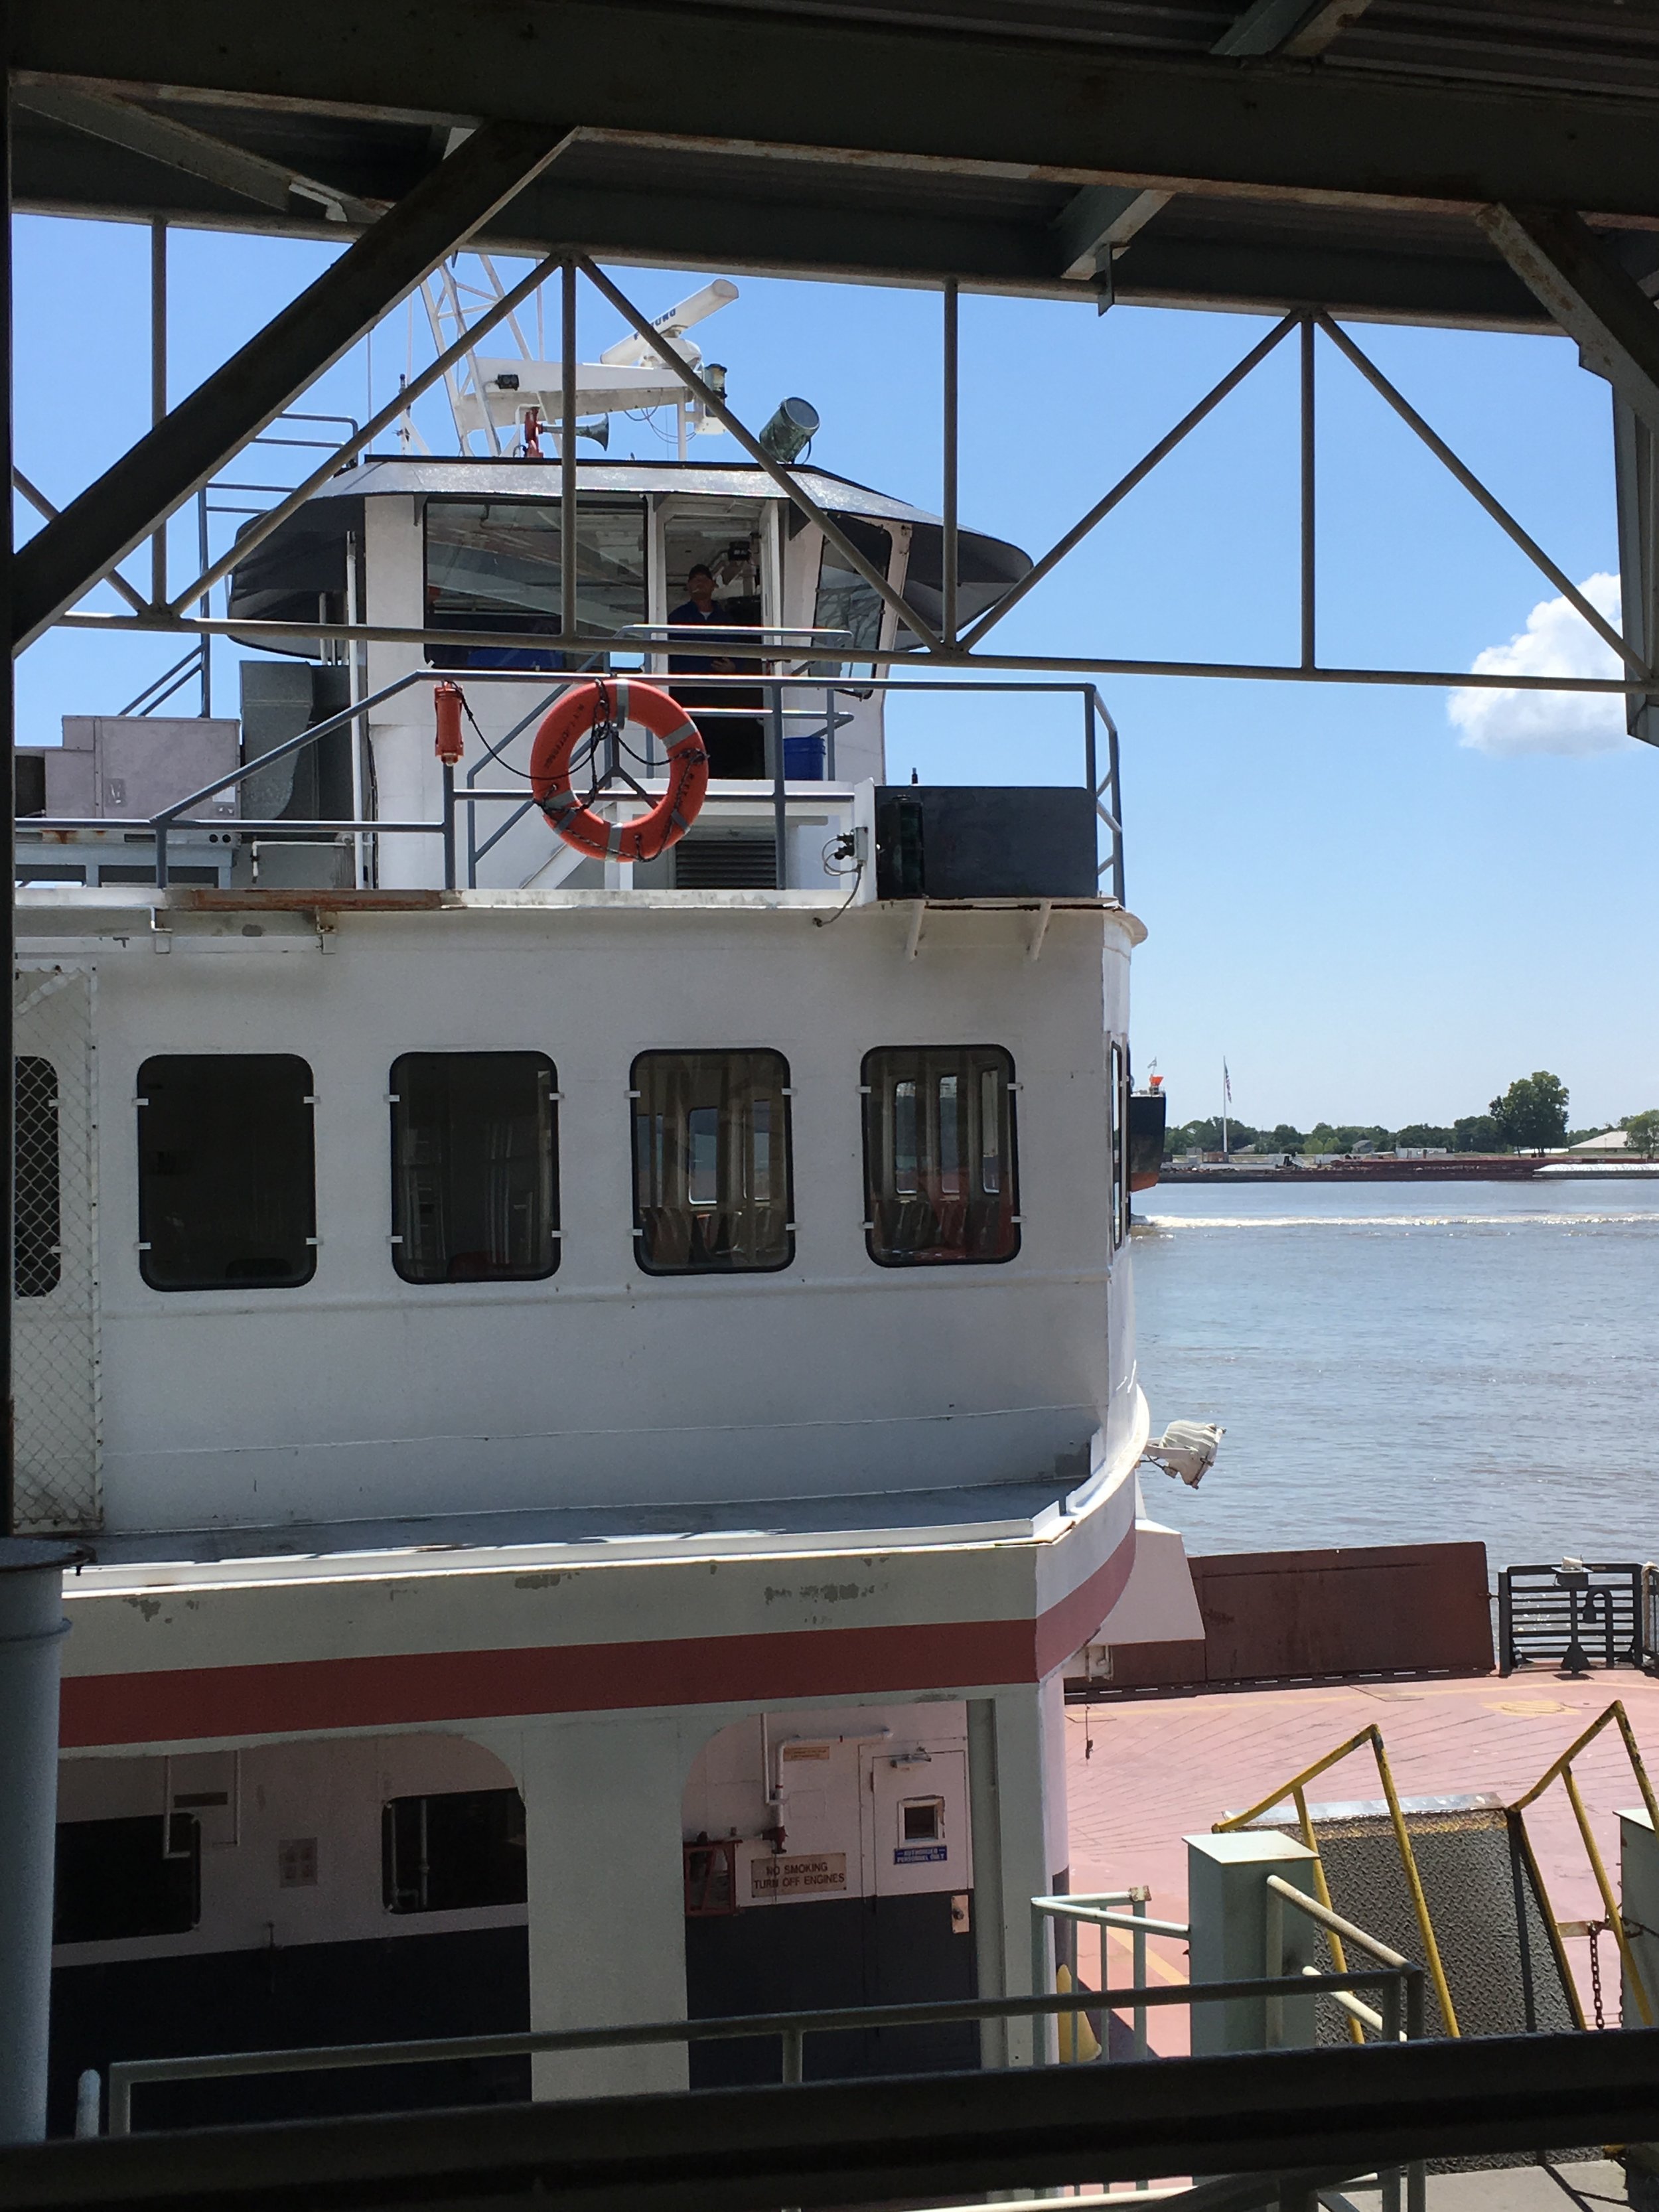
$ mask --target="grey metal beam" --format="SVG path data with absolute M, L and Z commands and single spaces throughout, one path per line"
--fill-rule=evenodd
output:
M 1607 379 L 1650 430 L 1659 431 L 1659 307 L 1577 214 L 1530 206 L 1499 204 L 1486 208 L 1477 217 L 1480 226 L 1564 330 L 1576 340 L 1583 366 Z
M 1082 189 L 1056 222 L 1063 258 L 1062 272 L 1067 279 L 1090 281 L 1109 275 L 1110 261 L 1169 202 L 1173 194 L 1155 191 L 1093 186 Z M 1218 56 L 1260 57 L 1271 54 L 1308 59 L 1323 52 L 1347 25 L 1362 15 L 1370 0 L 1255 0 L 1210 50 Z
M 1284 58 L 1310 58 L 1325 52 L 1350 24 L 1364 14 L 1370 0 L 1255 0 L 1211 48 L 1215 54 L 1243 58 L 1278 54 Z
M 1328 69 L 1274 58 L 1245 68 L 1224 57 L 1183 61 L 1004 30 L 978 37 L 920 24 L 704 6 L 690 21 L 672 0 L 499 0 L 489 9 L 438 0 L 286 0 L 283 8 L 244 9 L 228 39 L 222 0 L 177 0 L 146 8 L 127 0 L 10 0 L 10 63 L 14 73 L 113 86 L 167 85 L 169 102 L 292 104 L 315 112 L 467 124 L 488 116 L 565 128 L 574 120 L 647 134 L 830 149 L 869 174 L 883 160 L 1175 191 L 1468 210 L 1488 203 L 1538 203 L 1659 223 L 1651 104 L 1551 88 L 1517 97 L 1510 86 Z
M 81 133 L 102 139 L 222 188 L 244 200 L 285 213 L 295 194 L 311 201 L 337 222 L 366 226 L 385 211 L 386 202 L 362 198 L 128 100 L 75 86 L 37 83 L 19 88 L 19 104 Z
M 1659 2030 L 1300 2049 L 1123 2065 L 1076 2065 L 506 2106 L 181 2131 L 0 2149 L 0 2196 L 10 2212 L 292 2212 L 295 2206 L 349 2203 L 356 2212 L 459 2212 L 484 2204 L 508 2212 L 557 2203 L 573 2212 L 764 2212 L 767 2208 L 963 2198 L 1165 2173 L 1350 2173 L 1429 2157 L 1545 2152 L 1568 2142 L 1642 2142 L 1659 2136 Z
M 395 304 L 553 158 L 560 142 L 542 126 L 499 122 L 475 132 L 264 329 L 21 550 L 14 566 L 13 646 L 18 651 L 46 628 L 356 343 L 364 329 Z
M 843 204 L 785 189 L 783 178 L 767 173 L 778 188 L 766 194 L 717 190 L 712 182 L 690 181 L 672 195 L 564 178 L 586 134 L 575 133 L 572 150 L 474 239 L 495 251 L 538 256 L 552 243 L 577 240 L 602 263 L 826 275 L 852 282 L 941 282 L 952 277 L 977 291 L 1075 300 L 1079 287 L 1062 281 L 1048 215 L 988 216 L 860 198 Z M 1158 223 L 1114 268 L 1116 297 L 1129 302 L 1278 313 L 1327 306 L 1342 316 L 1530 331 L 1554 327 L 1533 294 L 1473 232 L 1465 252 L 1419 249 L 1404 225 L 1400 245 L 1345 246 L 1339 231 L 1316 239 L 1191 234 Z M 140 199 L 125 198 L 120 155 L 86 140 L 89 159 L 62 169 L 25 138 L 20 143 L 17 204 L 32 211 L 114 220 L 164 215 L 170 224 L 339 239 L 317 210 L 282 217 L 220 192 L 210 198 L 180 173 L 151 169 Z

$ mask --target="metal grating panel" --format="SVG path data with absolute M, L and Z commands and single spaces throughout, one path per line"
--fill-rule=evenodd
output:
M 16 1224 L 14 1284 L 18 1526 L 22 1533 L 88 1530 L 101 1518 L 95 1110 L 93 1072 L 94 971 L 88 967 L 41 963 L 21 965 L 14 982 L 17 1068 Z
M 776 848 L 773 835 L 717 834 L 686 839 L 674 849 L 674 883 L 678 889 L 776 889 Z

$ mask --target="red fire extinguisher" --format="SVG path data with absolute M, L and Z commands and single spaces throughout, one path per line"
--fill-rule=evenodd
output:
M 434 750 L 440 761 L 451 769 L 461 762 L 465 751 L 462 720 L 465 698 L 460 686 L 446 679 L 434 686 L 434 699 L 436 728 Z

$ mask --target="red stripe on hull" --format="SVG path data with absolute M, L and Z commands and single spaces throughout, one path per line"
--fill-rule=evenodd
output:
M 1100 1624 L 1127 1581 L 1134 1547 L 1127 1540 L 1092 1577 L 1036 1621 L 1002 1620 L 452 1653 L 417 1653 L 66 1678 L 62 1686 L 60 1743 L 64 1750 L 199 1739 L 252 1737 L 590 1711 L 811 1698 L 835 1698 L 1041 1679 L 1071 1656 Z

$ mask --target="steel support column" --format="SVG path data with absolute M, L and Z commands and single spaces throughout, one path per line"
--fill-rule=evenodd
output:
M 1616 390 L 1613 396 L 1615 486 L 1621 596 L 1621 629 L 1632 648 L 1650 667 L 1659 647 L 1659 436 Z M 1626 726 L 1630 734 L 1649 744 L 1659 744 L 1659 692 L 1644 697 L 1632 694 L 1626 697 Z
M 546 125 L 494 123 L 475 131 L 305 291 L 27 544 L 15 562 L 13 608 L 14 651 L 27 644 L 139 543 L 357 341 L 365 328 L 398 301 L 553 160 L 561 137 Z
M 15 1028 L 12 979 L 15 954 L 15 670 L 10 642 L 14 631 L 15 572 L 13 474 L 13 336 L 10 161 L 11 118 L 9 100 L 0 98 L 0 339 L 3 339 L 4 363 L 0 388 L 0 487 L 3 487 L 3 529 L 0 532 L 0 625 L 3 625 L 3 678 L 0 680 L 0 866 L 3 866 L 3 1016 L 0 1018 L 0 1254 L 4 1254 L 5 1283 L 0 1303 L 0 1540 L 15 1532 L 15 1441 L 13 1340 L 15 1164 Z

